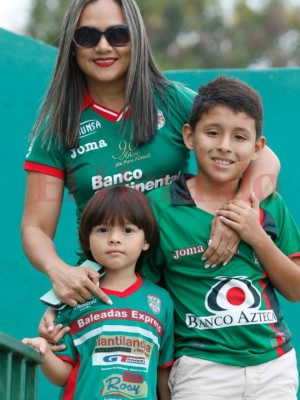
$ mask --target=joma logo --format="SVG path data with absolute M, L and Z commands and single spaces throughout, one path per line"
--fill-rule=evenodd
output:
M 98 142 L 93 142 L 87 143 L 78 147 L 79 148 L 72 149 L 70 150 L 71 154 L 71 158 L 74 159 L 78 156 L 76 155 L 81 155 L 87 152 L 88 152 L 100 149 L 106 147 L 107 147 L 107 142 L 106 144 L 105 140 L 101 140 Z
M 187 256 L 192 255 L 199 253 L 203 253 L 205 250 L 203 246 L 202 245 L 198 245 L 198 246 L 189 247 L 184 249 L 175 250 L 174 253 L 174 259 L 176 259 L 177 261 L 178 258 Z

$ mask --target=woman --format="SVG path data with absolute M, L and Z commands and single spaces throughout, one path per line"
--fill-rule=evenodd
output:
M 78 219 L 85 204 L 94 193 L 104 187 L 116 185 L 128 185 L 146 192 L 154 188 L 170 183 L 177 175 L 179 171 L 187 169 L 189 156 L 182 140 L 181 128 L 188 118 L 195 93 L 180 85 L 168 81 L 159 70 L 152 55 L 142 19 L 135 0 L 72 0 L 65 16 L 55 71 L 45 101 L 33 130 L 33 139 L 25 163 L 25 169 L 28 173 L 25 206 L 22 224 L 22 235 L 24 251 L 34 267 L 48 275 L 56 293 L 62 301 L 73 307 L 97 294 L 105 301 L 109 300 L 97 287 L 99 274 L 86 267 L 74 268 L 63 261 L 57 253 L 53 241 L 60 213 L 65 185 L 76 201 Z M 209 250 L 204 254 L 212 265 L 231 259 L 224 250 L 230 244 L 230 248 L 234 249 L 239 240 L 236 234 L 216 221 Z M 248 192 L 261 173 L 277 176 L 280 163 L 270 149 L 266 149 L 260 159 L 255 161 L 244 177 L 241 192 Z M 265 188 L 265 196 L 272 192 L 273 188 Z M 84 259 L 81 251 L 78 265 Z M 45 323 L 52 326 L 53 317 Z

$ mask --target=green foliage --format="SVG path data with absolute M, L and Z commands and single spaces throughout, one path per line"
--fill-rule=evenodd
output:
M 290 0 L 261 0 L 260 3 L 247 0 L 233 0 L 234 6 L 230 14 L 224 12 L 224 0 L 138 0 L 154 52 L 160 66 L 164 69 L 240 68 L 251 66 L 275 67 L 300 65 L 300 6 Z M 63 17 L 70 0 L 34 0 L 30 22 L 26 34 L 57 46 Z M 258 4 L 254 9 L 253 2 Z M 226 1 L 227 5 L 232 2 Z
M 61 30 L 62 23 L 64 15 L 70 1 L 71 0 L 32 0 L 31 17 L 30 21 L 26 30 L 26 32 L 28 35 L 43 41 L 54 46 L 58 46 Z

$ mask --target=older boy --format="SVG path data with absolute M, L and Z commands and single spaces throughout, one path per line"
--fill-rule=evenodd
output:
M 252 193 L 249 204 L 239 201 L 231 201 L 237 193 L 241 176 L 251 161 L 257 159 L 266 141 L 261 135 L 263 115 L 261 100 L 257 92 L 244 83 L 231 78 L 220 77 L 214 81 L 200 88 L 194 103 L 189 123 L 183 126 L 183 136 L 187 148 L 195 151 L 198 170 L 197 176 L 183 175 L 168 187 L 158 189 L 149 194 L 160 228 L 160 247 L 150 265 L 143 269 L 143 275 L 155 281 L 164 281 L 175 302 L 175 334 L 176 362 L 173 366 L 169 382 L 173 400 L 218 400 L 228 398 L 232 400 L 252 399 L 259 400 L 296 400 L 298 381 L 295 352 L 291 343 L 291 335 L 283 319 L 274 287 L 292 302 L 300 299 L 300 234 L 280 195 L 275 193 L 260 204 Z M 242 239 L 232 260 L 226 266 L 210 265 L 201 257 L 207 248 L 211 222 L 215 215 L 219 215 L 223 222 L 235 230 Z

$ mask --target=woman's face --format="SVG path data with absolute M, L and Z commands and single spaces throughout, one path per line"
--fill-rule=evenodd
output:
M 92 88 L 99 88 L 103 89 L 107 86 L 110 90 L 125 91 L 125 81 L 130 62 L 131 50 L 131 46 L 130 42 L 122 47 L 115 47 L 110 44 L 103 34 L 96 45 L 90 48 L 82 48 L 75 46 L 76 59 L 79 66 L 85 75 L 89 91 Z M 99 0 L 89 3 L 84 7 L 76 28 L 83 26 L 93 27 L 103 32 L 115 25 L 127 25 L 120 5 L 115 0 Z

